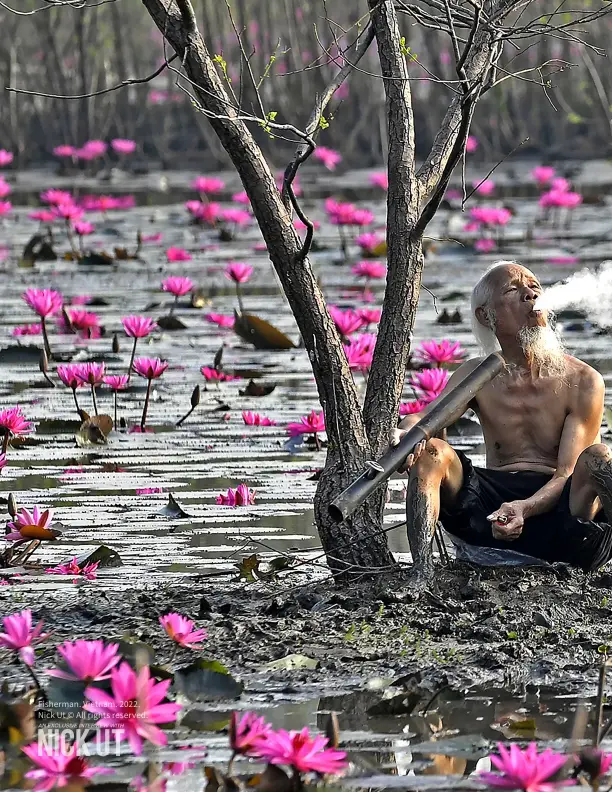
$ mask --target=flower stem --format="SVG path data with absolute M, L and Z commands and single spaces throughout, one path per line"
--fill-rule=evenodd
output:
M 317 432 L 315 432 L 314 436 L 315 442 L 315 446 L 317 451 L 320 451 L 322 446 L 321 447 L 321 442 L 319 436 Z
M 234 751 L 233 751 L 227 766 L 226 777 L 230 777 L 233 770 L 233 766 L 235 758 L 238 752 Z
M 21 663 L 31 677 L 35 685 L 38 692 L 45 703 L 48 702 L 48 699 L 45 691 L 42 687 L 33 669 L 27 664 L 23 662 Z
M 5 429 L 5 433 L 3 438 L 2 449 L 1 453 L 6 455 L 7 451 L 10 438 L 10 433 L 8 429 Z
M 114 393 L 114 428 L 117 429 L 117 390 L 115 390 Z
M 128 378 L 128 384 L 129 384 L 131 376 L 133 363 L 134 362 L 137 342 L 137 337 L 134 337 L 134 342 L 127 374 Z
M 76 395 L 76 388 L 73 388 L 72 390 L 77 413 L 80 419 L 81 419 L 81 411 Z
M 244 314 L 244 310 L 243 306 L 242 297 L 240 289 L 240 285 L 237 281 L 236 284 L 236 291 L 239 308 L 240 314 Z
M 169 311 L 169 315 L 173 315 L 174 311 L 174 309 L 178 306 L 178 302 L 179 296 L 175 294 L 175 299 L 173 303 L 172 303 Z
M 147 414 L 149 403 L 152 383 L 152 379 L 148 379 L 147 389 L 143 411 L 141 419 L 141 430 L 144 431 Z
M 95 390 L 95 384 L 91 384 L 91 389 L 93 406 L 95 415 L 97 416 L 98 414 L 98 410 L 96 397 Z
M 41 325 L 45 352 L 48 360 L 52 360 L 52 355 L 49 342 L 47 330 L 45 317 L 41 317 Z

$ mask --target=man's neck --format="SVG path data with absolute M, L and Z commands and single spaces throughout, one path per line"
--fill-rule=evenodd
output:
M 516 339 L 511 339 L 497 338 L 500 344 L 503 357 L 507 364 L 520 368 L 527 371 L 531 371 L 532 367 L 530 358 L 525 353 L 522 347 Z

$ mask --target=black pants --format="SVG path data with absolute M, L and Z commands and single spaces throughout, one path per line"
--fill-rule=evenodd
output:
M 553 510 L 526 520 L 521 534 L 515 541 L 496 540 L 492 534 L 492 523 L 485 518 L 505 502 L 529 498 L 551 479 L 551 475 L 526 471 L 509 472 L 475 468 L 464 453 L 457 451 L 463 467 L 464 482 L 453 507 L 449 509 L 441 508 L 440 520 L 445 530 L 472 545 L 512 550 L 551 562 L 565 562 L 587 571 L 598 569 L 612 557 L 612 527 L 607 522 L 602 509 L 591 522 L 571 515 L 569 505 L 571 477 L 567 481 L 557 504 Z

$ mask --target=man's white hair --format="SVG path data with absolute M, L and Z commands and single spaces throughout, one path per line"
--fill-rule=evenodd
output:
M 471 319 L 472 331 L 485 355 L 501 349 L 495 333 L 495 317 L 490 305 L 494 292 L 494 277 L 496 272 L 511 265 L 518 266 L 517 262 L 509 260 L 503 260 L 494 263 L 488 268 L 473 288 L 471 299 Z M 480 323 L 476 315 L 477 308 L 482 308 L 489 323 L 488 327 Z

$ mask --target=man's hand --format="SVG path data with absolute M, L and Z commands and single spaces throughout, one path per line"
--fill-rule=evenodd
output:
M 426 445 L 426 441 L 422 441 L 416 445 L 412 453 L 410 453 L 402 464 L 398 469 L 399 473 L 408 472 L 420 457 L 424 450 Z M 404 435 L 410 430 L 394 429 L 390 438 L 389 443 L 391 447 L 397 446 Z
M 524 501 L 519 500 L 501 504 L 502 506 L 486 518 L 492 522 L 492 533 L 494 538 L 507 541 L 512 541 L 516 539 L 521 535 L 524 524 L 526 518 Z

